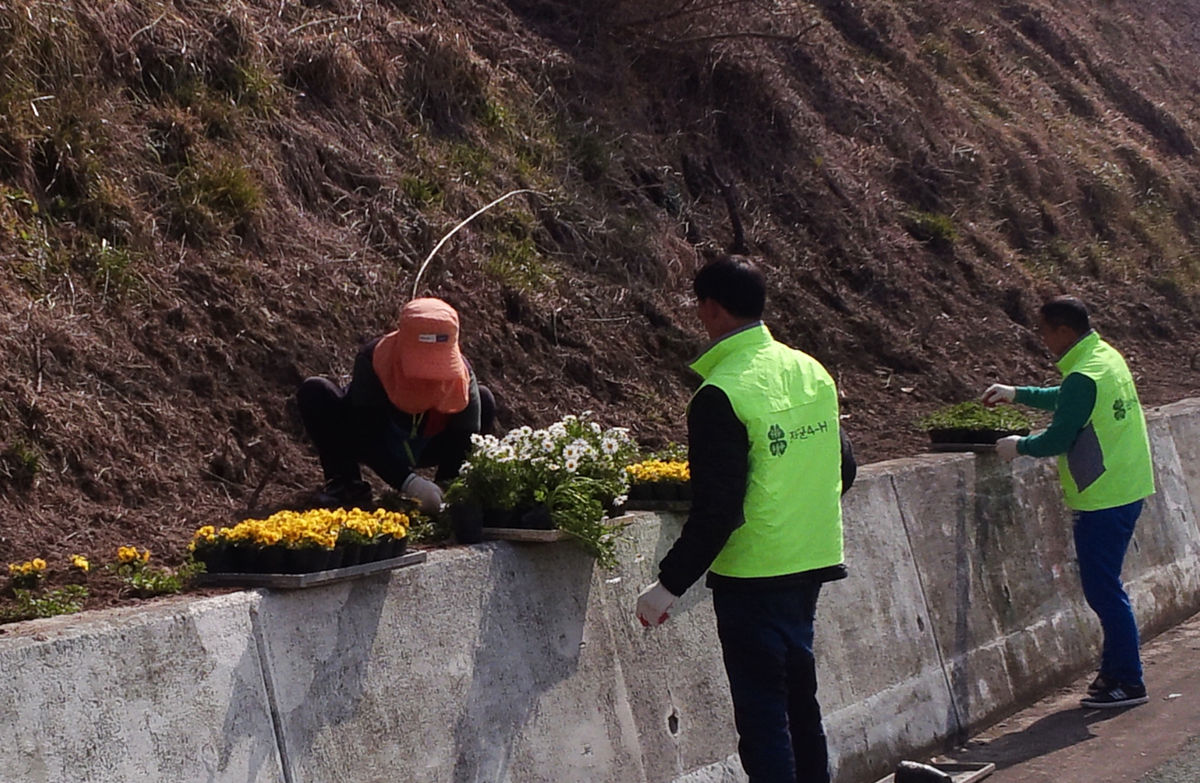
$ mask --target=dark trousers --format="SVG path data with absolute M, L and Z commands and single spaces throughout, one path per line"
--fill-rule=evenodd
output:
M 826 739 L 821 720 L 813 646 L 815 610 L 820 584 L 760 592 L 714 591 L 713 602 L 726 670 L 730 685 L 742 764 L 752 783 L 828 783 L 830 776 Z
M 470 446 L 470 433 L 443 431 L 429 438 L 410 438 L 383 415 L 367 423 L 356 419 L 347 392 L 349 387 L 340 387 L 325 377 L 311 377 L 302 382 L 297 394 L 298 407 L 307 432 L 314 442 L 326 480 L 361 480 L 360 465 L 365 465 L 391 486 L 398 488 L 414 467 L 438 467 L 436 481 L 446 481 L 456 476 Z M 494 396 L 487 387 L 480 385 L 481 433 L 489 433 L 494 425 L 495 411 Z
M 1129 600 L 1121 581 L 1123 561 L 1137 521 L 1143 506 L 1143 500 L 1122 506 L 1094 511 L 1075 512 L 1074 537 L 1083 591 L 1089 605 L 1099 618 L 1103 631 L 1103 646 L 1100 673 L 1127 685 L 1143 686 L 1143 674 L 1139 651 L 1139 632 Z

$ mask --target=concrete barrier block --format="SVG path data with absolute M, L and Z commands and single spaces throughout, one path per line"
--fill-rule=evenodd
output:
M 951 691 L 964 729 L 970 730 L 1035 699 L 1048 684 L 1062 680 L 1064 668 L 1075 669 L 1083 665 L 1074 651 L 1078 635 L 1062 636 L 1081 617 L 1076 607 L 1064 597 L 1062 561 L 1070 546 L 1070 532 L 1059 527 L 1055 513 L 1041 514 L 1028 504 L 1045 492 L 1039 478 L 1043 468 L 1032 458 L 1019 458 L 1010 467 L 991 455 L 934 455 L 890 462 L 901 510 L 934 621 L 934 629 L 950 679 Z M 1014 488 L 1028 484 L 1035 491 L 1022 497 Z
M 747 783 L 748 778 L 741 764 L 739 757 L 735 754 L 720 762 L 715 763 L 675 779 L 672 783 Z
M 737 736 L 732 717 L 732 708 L 709 591 L 700 580 L 674 603 L 669 621 L 655 628 L 643 628 L 634 616 L 637 594 L 657 577 L 658 564 L 676 540 L 687 515 L 664 512 L 657 516 L 645 515 L 629 530 L 630 538 L 621 567 L 604 581 L 604 596 L 609 622 L 625 685 L 631 697 L 632 716 L 640 742 L 643 769 L 646 781 L 668 781 L 723 761 L 736 751 Z
M 1170 422 L 1170 427 L 1183 478 L 1191 501 L 1193 517 L 1198 526 L 1197 534 L 1200 535 L 1200 399 L 1189 399 L 1155 409 L 1147 416 L 1162 415 Z
M 1153 412 L 1146 417 L 1155 471 L 1156 492 L 1146 501 L 1127 554 L 1123 574 L 1144 638 L 1149 638 L 1194 614 L 1200 607 L 1200 538 L 1182 461 L 1178 452 L 1172 418 L 1200 418 L 1198 414 Z
M 257 602 L 256 594 L 244 593 L 199 600 L 178 599 L 143 608 L 109 610 L 22 624 L 15 636 L 0 638 L 0 779 L 6 783 L 74 783 L 81 780 L 132 783 L 148 781 L 205 781 L 209 783 L 276 783 L 284 780 L 250 613 Z
M 518 545 L 497 543 L 434 554 L 425 565 L 350 583 L 296 593 L 272 593 L 263 600 L 272 675 L 276 682 L 285 746 L 296 783 L 328 781 L 353 768 L 357 780 L 617 781 L 641 779 L 636 730 L 621 682 L 594 575 L 594 561 L 571 543 Z
M 471 720 L 472 734 L 496 734 L 496 717 L 515 728 L 507 770 L 486 760 L 508 739 L 502 735 L 477 745 L 470 739 L 467 746 L 485 751 L 485 764 L 464 767 L 470 774 L 455 780 L 504 780 L 554 783 L 569 780 L 603 783 L 643 779 L 640 739 L 633 715 L 630 691 L 624 679 L 622 650 L 616 647 L 609 626 L 615 614 L 605 600 L 606 579 L 620 579 L 615 572 L 603 571 L 576 544 L 565 542 L 548 546 L 511 544 L 495 551 L 493 572 L 501 575 L 489 609 L 516 621 L 496 623 L 490 639 L 485 631 L 476 654 L 474 689 L 467 702 L 471 711 L 492 709 L 492 719 L 484 712 Z M 511 685 L 501 688 L 496 681 L 507 672 Z M 465 759 L 463 738 L 459 740 L 459 759 Z
M 452 732 L 463 713 L 474 675 L 473 665 L 490 584 L 491 545 L 480 550 L 458 550 L 455 558 L 440 558 L 433 552 L 427 564 L 332 585 L 296 591 L 264 591 L 261 614 L 270 677 L 274 685 L 285 757 L 290 767 L 292 783 L 314 783 L 341 778 L 348 769 L 364 782 L 398 776 L 409 781 L 441 781 L 456 762 L 456 746 Z
M 845 555 L 850 577 L 824 586 L 819 603 L 815 644 L 818 662 L 819 690 L 832 757 L 838 780 L 876 779 L 885 774 L 902 754 L 932 748 L 957 732 L 958 722 L 934 633 L 933 624 L 902 518 L 887 462 L 861 468 L 854 486 L 843 500 Z

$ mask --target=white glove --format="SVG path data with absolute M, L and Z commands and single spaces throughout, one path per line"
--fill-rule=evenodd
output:
M 981 400 L 983 405 L 987 407 L 993 407 L 1002 402 L 1011 404 L 1015 402 L 1016 391 L 1015 387 L 999 384 L 992 384 L 984 393 Z
M 401 487 L 401 493 L 412 500 L 416 502 L 421 511 L 428 513 L 432 513 L 440 511 L 443 505 L 443 490 L 435 483 L 413 472 L 403 483 Z
M 652 585 L 646 588 L 638 597 L 636 613 L 642 625 L 647 627 L 661 625 L 669 616 L 668 611 L 677 597 L 671 593 L 656 580 Z
M 996 446 L 996 453 L 1006 462 L 1010 462 L 1018 456 L 1018 443 L 1023 437 L 1014 435 L 1005 437 L 997 441 Z

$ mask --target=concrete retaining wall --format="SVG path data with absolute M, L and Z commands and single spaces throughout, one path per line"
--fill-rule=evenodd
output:
M 631 613 L 635 598 L 678 533 L 682 516 L 637 514 L 616 572 L 600 572 L 573 545 L 490 544 L 432 552 L 426 564 L 346 583 L 294 592 L 257 591 L 6 626 L 0 638 L 0 781 L 172 781 L 318 783 L 337 781 L 731 783 L 744 782 L 708 592 L 697 586 L 679 601 L 667 626 L 643 630 Z M 991 455 L 929 455 L 866 466 L 844 501 L 849 579 L 826 586 L 820 602 L 817 632 L 821 698 L 840 783 L 875 780 L 902 756 L 917 755 L 1008 714 L 1053 686 L 1095 665 L 1100 634 L 1080 592 L 1069 525 L 1051 462 L 1023 458 L 1007 466 Z M 1165 407 L 1150 417 L 1159 489 L 1141 518 L 1124 572 L 1142 629 L 1148 637 L 1200 609 L 1200 400 Z

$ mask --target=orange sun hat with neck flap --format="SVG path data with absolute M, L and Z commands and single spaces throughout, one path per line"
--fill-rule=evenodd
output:
M 411 301 L 402 308 L 397 329 L 381 338 L 376 346 L 373 357 L 373 367 L 392 403 L 402 411 L 414 415 L 433 410 L 448 414 L 458 413 L 466 408 L 469 402 L 470 375 L 459 347 L 459 318 L 455 309 L 444 301 L 434 298 L 419 298 Z

